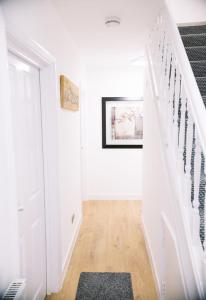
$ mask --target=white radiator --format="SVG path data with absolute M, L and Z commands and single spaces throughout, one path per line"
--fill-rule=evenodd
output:
M 2 299 L 5 300 L 23 300 L 24 298 L 24 293 L 25 289 L 26 281 L 25 279 L 18 279 L 11 282 L 11 283 L 4 294 Z

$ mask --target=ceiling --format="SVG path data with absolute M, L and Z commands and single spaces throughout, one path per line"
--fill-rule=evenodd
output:
M 131 59 L 138 58 L 141 60 L 144 53 L 145 44 L 147 40 L 149 31 L 151 28 L 160 5 L 161 0 L 51 0 L 74 41 L 77 45 L 79 47 L 81 56 L 86 64 L 98 66 L 106 65 L 115 66 L 129 66 Z M 104 23 L 105 17 L 109 16 L 118 16 L 121 20 L 121 25 L 117 27 L 111 28 L 106 27 Z

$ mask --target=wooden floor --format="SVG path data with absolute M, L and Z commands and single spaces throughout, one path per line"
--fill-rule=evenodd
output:
M 153 277 L 145 245 L 140 218 L 140 202 L 134 201 L 86 201 L 83 207 L 83 221 L 75 248 L 71 259 L 70 264 L 62 290 L 57 294 L 47 297 L 46 300 L 74 300 L 79 278 L 81 272 L 130 272 L 132 277 L 133 292 L 135 300 L 145 299 L 149 300 L 153 300 L 157 299 Z

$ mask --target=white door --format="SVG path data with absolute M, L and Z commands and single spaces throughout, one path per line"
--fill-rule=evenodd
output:
M 19 223 L 20 271 L 19 277 L 26 278 L 26 299 L 30 300 L 37 299 L 44 299 L 46 292 L 46 250 L 45 227 L 44 187 L 43 164 L 42 134 L 41 115 L 40 82 L 40 73 L 38 69 L 32 65 L 9 53 L 9 62 L 11 93 L 11 98 L 13 118 L 13 130 L 15 153 L 17 184 L 18 207 L 17 207 Z

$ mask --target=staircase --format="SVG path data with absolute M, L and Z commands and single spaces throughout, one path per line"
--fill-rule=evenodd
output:
M 157 116 L 160 137 L 161 153 L 163 154 L 165 167 L 168 175 L 172 201 L 168 198 L 161 204 L 160 215 L 164 214 L 168 219 L 173 232 L 181 276 L 184 287 L 184 291 L 178 299 L 206 299 L 206 108 L 206 25 L 190 26 L 182 26 L 178 28 L 166 4 L 161 9 L 151 33 L 147 48 L 148 70 L 148 80 L 151 91 L 151 96 L 155 109 L 153 113 Z M 173 294 L 170 294 L 167 273 L 167 263 L 162 258 L 158 273 L 158 279 L 161 284 L 160 293 L 161 299 L 172 299 Z M 165 252 L 165 238 L 164 234 L 158 248 L 163 249 L 164 256 L 172 255 Z
M 179 31 L 186 51 L 195 77 L 201 94 L 203 99 L 204 104 L 206 107 L 206 25 L 201 25 L 199 26 L 193 26 L 179 27 Z

